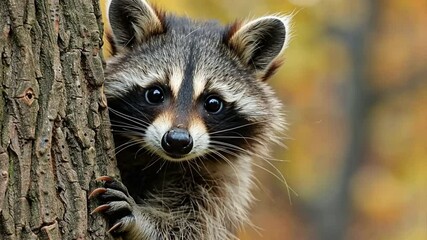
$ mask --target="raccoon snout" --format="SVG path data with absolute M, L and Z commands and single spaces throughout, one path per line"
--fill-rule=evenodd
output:
M 178 155 L 178 156 L 187 154 L 192 150 L 193 144 L 193 140 L 190 134 L 187 130 L 180 128 L 172 128 L 172 129 L 165 133 L 163 137 L 162 136 L 162 140 L 161 144 L 163 149 L 169 154 L 174 155 Z

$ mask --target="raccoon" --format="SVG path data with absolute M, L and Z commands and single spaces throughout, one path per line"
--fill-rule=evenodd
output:
M 117 162 L 121 175 L 121 181 L 105 176 L 96 179 L 103 182 L 103 186 L 94 190 L 89 197 L 98 199 L 99 206 L 92 211 L 102 213 L 108 223 L 111 235 L 125 239 L 162 239 L 211 240 L 236 239 L 236 230 L 248 220 L 248 208 L 253 198 L 251 194 L 253 167 L 257 159 L 268 157 L 270 143 L 280 142 L 279 133 L 284 130 L 285 123 L 280 102 L 266 81 L 277 69 L 281 63 L 278 57 L 287 46 L 289 33 L 289 17 L 267 16 L 249 21 L 237 22 L 224 26 L 214 21 L 197 21 L 163 12 L 153 7 L 145 0 L 111 0 L 108 9 L 108 17 L 111 28 L 112 55 L 107 64 L 105 90 L 116 149 Z

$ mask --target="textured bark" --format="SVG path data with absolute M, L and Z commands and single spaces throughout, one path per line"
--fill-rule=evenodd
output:
M 88 200 L 88 192 L 95 187 L 94 178 L 101 175 L 118 176 L 113 154 L 113 144 L 107 121 L 106 101 L 102 90 L 103 80 L 103 66 L 100 48 L 102 32 L 101 14 L 97 0 L 0 0 L 0 132 L 0 239 L 106 239 L 105 222 L 98 216 L 88 215 L 94 204 Z

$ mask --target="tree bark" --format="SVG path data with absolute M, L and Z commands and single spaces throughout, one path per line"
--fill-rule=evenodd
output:
M 103 65 L 101 49 L 102 41 L 102 31 L 101 12 L 98 5 L 98 0 L 0 0 L 0 7 L 0 144 L 0 239 L 108 239 L 104 220 L 100 216 L 88 214 L 95 205 L 88 200 L 88 192 L 95 187 L 94 178 L 101 175 L 119 176 L 114 159 L 112 137 L 108 125 L 108 117 L 105 97 L 103 93 Z

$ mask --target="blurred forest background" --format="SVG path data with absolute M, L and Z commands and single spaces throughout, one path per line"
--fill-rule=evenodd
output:
M 289 193 L 287 187 L 266 171 L 256 170 L 260 185 L 256 190 L 257 199 L 252 212 L 253 226 L 246 226 L 239 236 L 244 240 L 266 239 L 271 240 L 291 239 L 306 240 L 364 239 L 411 240 L 427 240 L 427 0 L 194 0 L 151 0 L 154 4 L 166 10 L 199 19 L 218 19 L 224 23 L 239 19 L 251 18 L 273 13 L 294 13 L 291 43 L 284 56 L 284 65 L 271 81 L 286 106 L 289 128 L 285 142 L 286 148 L 277 148 L 275 157 L 284 161 L 274 163 L 297 194 Z

